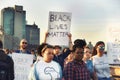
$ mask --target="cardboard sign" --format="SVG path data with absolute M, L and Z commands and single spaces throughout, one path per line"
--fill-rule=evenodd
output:
M 108 30 L 108 34 L 107 37 L 108 35 L 108 39 L 107 42 L 108 40 L 107 46 L 107 50 L 108 60 L 110 64 L 120 64 L 120 27 L 119 26 L 115 26 L 114 24 L 114 27 L 110 27 L 106 30 Z
M 63 12 L 50 12 L 49 15 L 49 21 L 48 30 L 48 34 L 47 41 L 46 42 L 52 45 L 67 45 L 68 47 L 68 33 L 70 32 L 71 18 L 71 13 Z
M 16 53 L 12 53 L 12 58 L 14 62 L 14 66 L 15 78 L 14 80 L 28 80 L 28 76 L 30 71 L 33 60 L 33 55 L 28 54 Z

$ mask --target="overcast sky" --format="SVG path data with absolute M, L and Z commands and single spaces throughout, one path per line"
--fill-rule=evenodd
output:
M 0 10 L 6 7 L 14 7 L 14 5 L 19 5 L 23 6 L 23 8 L 26 12 L 26 19 L 28 23 L 29 24 L 33 24 L 34 22 L 38 25 L 41 30 L 41 37 L 40 37 L 41 42 L 43 42 L 44 34 L 47 30 L 48 26 L 48 19 L 49 11 L 69 12 L 73 13 L 72 14 L 71 29 L 71 31 L 73 37 L 71 38 L 74 40 L 78 38 L 82 38 L 83 39 L 85 38 L 87 42 L 91 41 L 94 45 L 98 40 L 102 40 L 106 42 L 106 27 L 108 27 L 108 26 L 120 23 L 120 0 L 0 0 Z

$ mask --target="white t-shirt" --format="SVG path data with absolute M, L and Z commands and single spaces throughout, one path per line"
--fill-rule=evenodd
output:
M 62 75 L 62 71 L 60 66 L 57 62 L 53 61 L 52 61 L 49 63 L 46 62 L 42 60 L 41 60 L 36 64 L 35 69 L 35 76 L 37 79 L 38 80 L 56 80 L 61 79 Z
M 93 65 L 95 69 L 97 76 L 101 78 L 104 77 L 105 77 L 109 78 L 110 76 L 110 70 L 107 57 L 104 53 L 103 56 L 100 57 L 96 55 L 94 56 L 93 57 Z

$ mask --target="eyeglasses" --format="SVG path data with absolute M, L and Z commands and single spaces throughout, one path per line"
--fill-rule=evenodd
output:
M 27 42 L 22 42 L 22 44 L 27 44 Z

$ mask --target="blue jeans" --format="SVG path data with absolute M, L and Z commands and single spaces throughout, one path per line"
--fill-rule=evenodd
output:
M 112 80 L 109 78 L 104 77 L 102 78 L 98 77 L 98 80 Z

